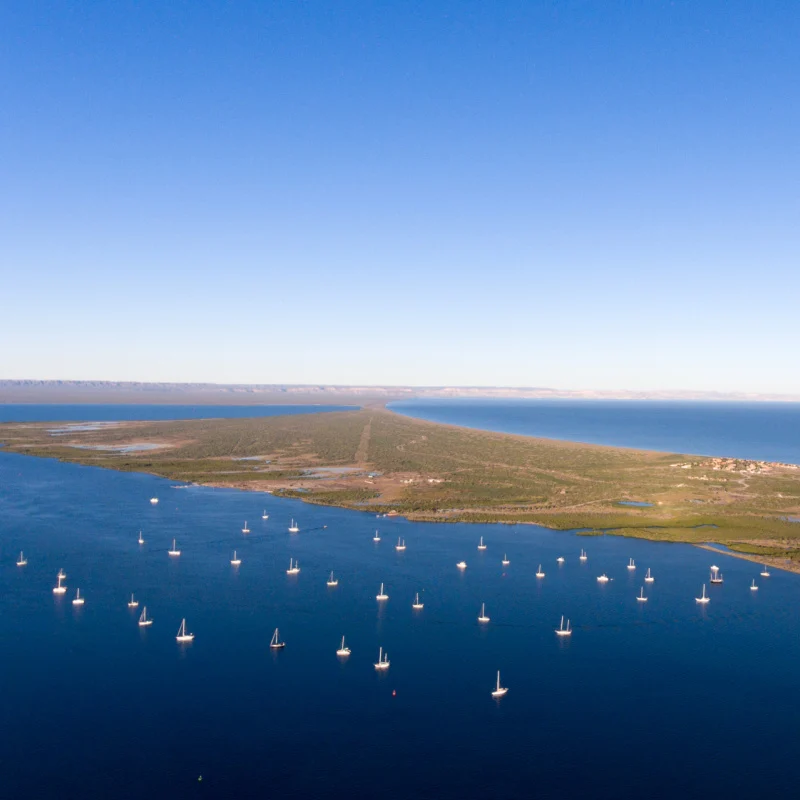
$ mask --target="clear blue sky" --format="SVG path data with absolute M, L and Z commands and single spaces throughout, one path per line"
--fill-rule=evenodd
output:
M 0 11 L 0 377 L 209 381 L 507 385 L 607 388 L 674 388 L 800 392 L 800 4 L 792 0 L 589 1 L 253 2 L 34 2 L 9 0 Z

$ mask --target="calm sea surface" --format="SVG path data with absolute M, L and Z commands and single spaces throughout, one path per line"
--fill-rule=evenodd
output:
M 673 452 L 763 460 L 800 464 L 800 403 L 749 403 L 559 400 L 456 399 L 452 400 L 425 400 L 391 403 L 390 408 L 399 413 L 432 421 L 503 432 L 599 444 Z
M 0 422 L 85 421 L 176 420 L 214 418 L 243 418 L 310 413 L 329 411 L 354 410 L 356 406 L 316 405 L 255 405 L 249 406 L 199 405 L 115 404 L 0 404 Z
M 800 704 L 796 677 L 800 658 L 800 577 L 776 571 L 761 579 L 758 565 L 696 548 L 613 537 L 585 537 L 528 526 L 417 524 L 239 491 L 189 487 L 144 474 L 119 473 L 0 452 L 0 797 L 16 798 L 346 797 L 351 798 L 556 798 L 795 797 Z M 713 601 L 705 608 L 695 603 L 713 561 L 722 568 L 726 582 L 709 589 Z M 131 592 L 146 606 L 154 626 L 141 630 L 126 604 Z M 572 620 L 574 636 L 562 641 L 553 633 L 563 613 Z M 197 639 L 181 646 L 173 638 L 183 617 Z M 497 668 L 510 692 L 498 702 L 490 697 Z M 643 604 L 635 601 L 648 566 L 656 577 Z M 391 666 L 386 675 L 374 671 L 379 645 L 387 648 Z M 276 625 L 288 646 L 275 654 L 267 646 Z M 65 597 L 51 593 L 59 568 L 67 573 Z M 344 662 L 334 655 L 343 634 L 353 654 Z M 300 559 L 300 575 L 286 576 L 290 557 Z M 492 621 L 482 627 L 476 620 L 482 601 Z M 166 554 L 174 536 L 183 554 L 175 560 Z M 374 598 L 382 581 L 390 599 L 380 606 Z M 416 591 L 426 606 L 418 613 L 410 608 Z M 82 608 L 71 605 L 77 587 L 87 602 Z M 336 589 L 325 586 L 331 569 L 341 581 Z M 302 529 L 296 536 L 286 531 L 293 516 Z M 602 587 L 595 578 L 604 571 L 614 580 Z M 407 541 L 405 553 L 393 549 L 399 535 Z M 229 564 L 234 548 L 243 562 L 237 569 Z M 633 574 L 624 567 L 632 556 L 638 567 Z M 30 563 L 14 566 L 21 549 Z M 547 577 L 533 577 L 540 562 Z M 482 534 L 489 549 L 475 548 Z M 371 541 L 377 526 L 383 541 Z M 577 560 L 583 546 L 589 562 Z

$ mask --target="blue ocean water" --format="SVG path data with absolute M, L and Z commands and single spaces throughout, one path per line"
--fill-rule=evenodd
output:
M 494 431 L 590 443 L 681 453 L 717 456 L 800 464 L 800 403 L 678 402 L 644 401 L 483 399 L 409 400 L 388 406 L 399 413 L 432 421 Z
M 162 798 L 204 797 L 490 798 L 668 798 L 794 796 L 797 781 L 792 771 L 800 712 L 796 676 L 800 655 L 800 579 L 776 570 L 763 580 L 756 564 L 687 546 L 612 537 L 586 537 L 529 526 L 418 524 L 240 491 L 187 487 L 149 475 L 123 473 L 0 452 L 0 773 L 3 797 Z M 713 561 L 726 576 L 705 609 L 695 603 Z M 141 630 L 126 603 L 133 591 L 155 622 Z M 646 604 L 635 602 L 648 566 L 656 577 Z M 553 631 L 563 613 L 575 630 L 570 640 L 558 640 Z M 183 617 L 197 640 L 181 646 L 173 638 Z M 60 599 L 51 592 L 59 568 L 67 573 L 68 594 Z M 498 702 L 490 697 L 497 668 L 510 692 Z M 288 646 L 275 654 L 267 646 L 276 625 Z M 392 663 L 387 675 L 373 669 L 381 645 Z M 343 634 L 353 653 L 345 663 L 334 655 Z M 174 536 L 183 554 L 175 560 L 165 553 Z M 290 557 L 300 559 L 300 575 L 285 575 Z M 374 600 L 382 581 L 390 598 L 382 607 Z M 492 622 L 482 627 L 476 619 L 482 601 Z M 417 590 L 426 605 L 420 613 L 410 608 Z M 71 605 L 76 587 L 87 600 L 83 608 Z M 325 585 L 330 569 L 341 581 L 334 590 Z M 292 516 L 302 528 L 297 536 L 286 532 Z M 20 549 L 29 557 L 27 567 L 14 566 Z M 234 548 L 243 561 L 238 570 L 229 564 Z M 392 547 L 399 535 L 408 543 L 402 554 Z M 614 579 L 604 587 L 595 580 L 603 571 Z M 633 575 L 624 567 L 632 556 L 639 566 Z M 463 574 L 454 567 L 463 557 L 469 565 Z M 489 549 L 476 551 L 481 534 Z M 540 562 L 547 577 L 533 577 Z M 371 541 L 377 526 L 383 541 Z M 590 561 L 577 560 L 585 547 Z
M 208 418 L 242 418 L 313 413 L 327 411 L 354 410 L 356 406 L 318 405 L 169 405 L 147 404 L 0 404 L 0 422 L 33 422 L 66 421 L 74 422 L 201 419 Z

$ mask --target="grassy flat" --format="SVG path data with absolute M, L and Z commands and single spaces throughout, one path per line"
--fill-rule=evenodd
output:
M 649 539 L 723 543 L 748 556 L 780 566 L 800 564 L 800 524 L 786 519 L 800 515 L 800 469 L 788 465 L 651 452 L 557 441 L 478 431 L 407 418 L 382 409 L 263 418 L 118 423 L 91 430 L 51 423 L 0 424 L 0 440 L 9 451 L 120 470 L 148 472 L 181 481 L 269 492 L 315 503 L 401 515 L 415 520 L 536 523 L 559 529 L 585 529 L 587 533 L 610 532 Z M 121 452 L 112 448 L 158 445 L 156 449 Z M 624 505 L 631 501 L 650 505 Z

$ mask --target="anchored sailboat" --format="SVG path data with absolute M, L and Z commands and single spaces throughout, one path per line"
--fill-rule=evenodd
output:
M 297 560 L 293 561 L 290 557 L 290 566 L 286 572 L 289 575 L 295 575 L 300 572 L 299 563 Z
M 327 584 L 328 587 L 334 587 L 338 586 L 338 579 L 336 579 L 335 580 L 333 571 L 331 571 Z
M 177 557 L 181 555 L 181 551 L 177 548 L 175 539 L 173 539 L 172 548 L 168 551 L 168 555 L 172 557 Z
M 186 621 L 187 620 L 183 619 L 180 627 L 178 632 L 176 636 L 176 641 L 182 643 L 191 641 L 195 638 L 193 633 L 186 633 Z
M 644 595 L 644 587 L 642 586 L 640 591 L 640 595 L 636 598 L 638 602 L 647 602 L 648 598 Z
M 72 604 L 75 605 L 83 605 L 85 602 L 84 598 L 80 596 L 80 590 L 79 587 L 76 591 L 76 597 L 73 599 Z
M 53 594 L 61 595 L 66 593 L 67 587 L 62 584 L 62 581 L 65 576 L 63 576 L 61 571 L 57 576 L 57 585 L 53 589 Z
M 242 531 L 243 534 L 248 534 L 250 533 L 250 529 L 248 528 L 247 521 L 245 521 L 244 524 Z
M 230 562 L 232 566 L 234 566 L 238 567 L 241 563 L 241 559 L 239 558 L 238 558 L 236 550 L 234 550 L 233 555 L 233 557 Z
M 341 645 L 337 652 L 337 656 L 344 657 L 351 655 L 351 649 L 345 646 L 345 637 L 343 636 L 341 641 Z
M 142 534 L 142 532 L 140 529 L 138 537 L 138 544 L 141 545 L 145 543 L 145 539 L 144 541 Z
M 412 604 L 412 609 L 417 610 L 423 610 L 424 604 L 420 600 L 418 591 L 415 596 L 415 600 Z
M 478 617 L 478 621 L 482 623 L 489 623 L 490 619 L 485 612 L 485 603 L 482 603 L 481 612 Z
M 388 600 L 388 596 L 389 595 L 385 594 L 384 588 L 384 584 L 382 582 L 380 586 L 380 591 L 378 595 L 376 595 L 376 600 L 380 601 L 384 601 Z
M 299 531 L 299 527 L 292 517 L 291 522 L 291 523 L 288 529 L 289 533 L 298 533 Z
M 508 688 L 501 686 L 500 679 L 500 673 L 498 669 L 497 676 L 496 685 L 495 689 L 491 693 L 492 697 L 498 698 L 504 696 L 508 692 Z
M 134 595 L 132 592 L 130 600 L 127 604 L 128 608 L 134 608 L 138 607 L 139 603 L 135 600 Z
M 579 558 L 580 561 L 585 561 L 589 558 L 588 557 L 586 553 L 585 550 L 582 549 Z
M 388 658 L 388 654 L 384 654 L 382 647 L 379 650 L 379 657 L 378 662 L 374 664 L 375 670 L 387 670 L 390 665 Z
M 480 552 L 488 548 L 487 547 L 483 540 L 483 538 L 481 535 L 480 539 L 479 544 L 477 548 Z
M 627 567 L 628 570 L 635 570 L 636 568 L 635 563 L 633 558 L 631 558 Z
M 710 598 L 706 594 L 706 588 L 705 583 L 702 588 L 702 594 L 700 598 L 696 598 L 696 602 L 700 604 L 706 604 L 710 602 Z
M 406 549 L 406 545 L 404 539 L 400 538 L 398 538 L 398 542 L 396 546 L 395 547 L 396 551 L 403 551 Z
M 372 540 L 375 542 L 380 542 L 381 538 L 378 530 L 376 530 Z
M 542 567 L 541 564 L 540 564 L 535 575 L 536 578 L 544 578 L 546 574 L 542 571 Z
M 267 510 L 264 510 L 261 517 L 264 521 L 265 520 L 269 518 L 269 516 L 266 511 Z
M 24 556 L 23 552 L 21 550 L 19 556 L 19 557 L 16 563 L 16 565 L 20 567 L 25 566 L 28 564 L 27 560 Z
M 281 649 L 285 647 L 285 642 L 280 641 L 278 628 L 276 628 L 270 642 L 270 649 Z
M 651 583 L 655 581 L 655 578 L 652 576 L 650 567 L 649 569 L 648 567 L 644 580 L 645 580 L 645 582 Z
M 510 564 L 510 560 L 507 558 L 507 554 L 504 554 L 504 556 L 501 562 L 503 566 L 507 566 Z
M 146 627 L 152 625 L 153 620 L 147 617 L 147 610 L 146 605 L 143 609 L 139 619 L 138 624 L 141 627 Z
M 568 619 L 565 626 L 565 619 L 562 615 L 559 628 L 555 629 L 556 635 L 561 636 L 571 636 L 572 632 L 570 625 L 570 621 Z

